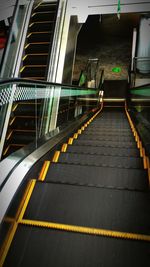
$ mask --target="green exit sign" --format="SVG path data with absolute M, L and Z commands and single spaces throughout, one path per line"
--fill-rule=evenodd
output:
M 112 72 L 116 73 L 120 73 L 121 72 L 121 68 L 119 67 L 114 67 L 113 69 L 112 67 Z

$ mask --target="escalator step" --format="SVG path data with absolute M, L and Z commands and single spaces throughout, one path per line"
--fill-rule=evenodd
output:
M 61 153 L 59 158 L 59 162 L 69 164 L 71 163 L 72 164 L 87 165 L 108 167 L 127 168 L 143 168 L 143 161 L 141 158 L 127 157 L 111 156 L 93 155 L 83 154 L 75 153 L 77 154 L 69 153 Z
M 35 130 L 36 125 L 38 118 L 37 118 L 34 116 L 17 116 L 15 117 L 14 117 L 10 125 L 10 127 L 14 129 L 14 128 L 17 129 L 26 129 L 31 130 L 31 129 Z
M 55 12 L 53 11 L 36 11 L 36 12 L 32 14 L 31 18 L 31 22 L 46 21 L 53 21 L 55 17 Z
M 147 172 L 144 170 L 135 169 L 107 168 L 103 167 L 91 166 L 86 166 L 67 164 L 55 163 L 51 163 L 50 167 L 48 170 L 45 180 L 47 182 L 53 182 L 73 184 L 93 186 L 106 187 L 122 189 L 143 190 L 147 190 L 148 188 L 148 181 Z
M 51 31 L 53 29 L 54 21 L 49 21 L 45 22 L 34 22 L 29 25 L 29 31 L 32 32 L 36 32 L 40 31 L 38 32 L 47 31 Z
M 28 144 L 32 142 L 34 139 L 35 141 L 36 136 L 36 132 L 27 131 L 23 131 L 24 130 L 20 131 L 14 132 L 13 133 L 9 139 L 8 141 L 14 144 Z
M 23 219 L 46 221 L 47 222 L 55 222 L 65 224 L 82 226 L 106 229 L 143 234 L 150 234 L 150 204 L 149 206 L 150 197 L 150 193 L 136 192 L 132 191 L 90 187 L 84 186 L 45 183 L 37 182 L 35 186 L 29 203 L 25 212 Z M 38 205 L 36 204 L 38 199 Z
M 111 122 L 107 121 L 106 122 L 104 121 L 105 122 L 99 121 L 97 122 L 92 122 L 92 126 L 94 127 L 95 125 L 96 127 L 101 126 L 102 127 L 103 125 L 104 129 L 106 127 L 115 127 L 118 128 L 116 127 L 120 128 L 118 127 L 123 128 L 129 128 L 129 124 L 124 122 L 125 123 L 110 121 Z
M 44 53 L 42 54 L 30 54 L 26 55 L 25 59 L 23 61 L 23 65 L 33 65 L 37 64 L 38 65 L 46 65 L 47 63 L 47 61 L 48 53 Z
M 50 3 L 46 3 L 39 5 L 34 9 L 36 13 L 37 12 L 50 11 L 55 11 L 57 8 L 57 2 L 48 2 Z
M 73 141 L 73 144 L 77 145 L 81 146 L 79 145 L 88 146 L 104 147 L 115 147 L 120 148 L 118 147 L 123 148 L 137 148 L 136 142 L 124 142 L 120 141 L 122 142 L 112 141 L 105 141 L 101 142 L 96 140 L 81 140 L 77 139 Z
M 32 43 L 40 41 L 39 42 L 42 40 L 44 42 L 49 42 L 50 40 L 50 39 L 52 32 L 48 31 L 44 32 L 46 31 L 42 32 L 33 32 L 29 34 L 27 40 L 28 38 L 28 43 Z
M 30 43 L 27 45 L 25 50 L 26 54 L 30 54 L 35 53 L 33 54 L 38 53 L 48 53 L 49 51 L 50 43 L 46 42 L 38 42 L 36 43 Z
M 81 140 L 90 140 L 105 141 L 111 141 L 126 142 L 134 141 L 134 137 L 133 135 L 131 136 L 121 136 L 123 135 L 111 136 L 109 135 L 109 131 L 108 134 L 103 135 L 105 136 L 102 136 L 97 133 L 97 135 L 95 132 L 95 135 L 86 134 L 82 134 L 78 136 L 78 139 Z
M 76 153 L 91 154 L 102 155 L 119 156 L 126 156 L 126 157 L 130 156 L 134 157 L 138 157 L 140 156 L 139 151 L 138 149 L 132 148 L 111 148 L 111 149 L 107 147 L 97 147 L 99 148 L 92 146 L 78 146 L 72 145 L 67 147 L 67 153 L 71 152 L 72 153 Z
M 29 102 L 25 101 L 27 102 L 23 101 L 21 103 L 21 101 L 17 103 L 17 104 L 13 106 L 13 115 L 15 116 L 19 115 L 17 116 L 26 115 L 27 117 L 27 113 L 29 116 L 35 116 L 35 113 L 39 115 L 41 106 L 41 105 L 40 101 L 39 103 L 36 103 L 36 99 L 34 102 L 28 101 Z
M 42 77 L 41 76 L 43 77 L 45 75 L 46 71 L 46 65 L 26 65 L 24 69 L 23 68 L 21 72 L 23 76 L 24 75 L 29 77 L 36 76 Z
M 85 129 L 83 133 L 85 134 L 83 135 L 91 135 L 95 136 L 96 135 L 105 136 L 106 134 L 110 136 L 120 136 L 118 135 L 122 136 L 126 136 L 130 137 L 134 135 L 133 134 L 130 130 L 125 132 L 126 131 L 117 131 L 119 130 L 115 131 L 109 132 L 106 130 L 105 132 L 104 130 L 100 128 L 99 130 L 97 127 L 97 130 L 94 130 L 94 128 L 92 129 L 87 129 L 89 128 Z
M 102 124 L 104 125 L 100 124 L 102 125 L 98 124 L 100 125 L 96 124 L 98 125 L 93 125 L 93 123 L 89 125 L 88 128 L 93 130 L 94 128 L 96 132 L 97 129 L 101 130 L 99 129 L 103 129 L 105 131 L 111 131 L 109 132 L 114 131 L 130 131 L 128 130 L 132 131 L 131 130 L 130 126 L 126 125 L 128 126 L 117 125 L 111 124 Z
M 96 267 L 103 266 L 108 267 L 112 266 L 119 267 L 142 267 L 144 262 L 144 267 L 149 267 L 149 246 L 147 242 L 143 242 L 99 236 L 92 236 L 84 234 L 61 231 L 38 227 L 32 227 L 21 225 L 19 225 L 7 256 L 4 265 L 4 267 L 16 266 L 21 267 L 34 266 L 43 267 L 47 266 L 76 267 L 86 266 L 91 267 Z
M 88 130 L 91 131 L 99 131 L 101 130 L 105 132 L 108 131 L 113 132 L 117 132 L 115 131 L 123 133 L 130 132 L 131 132 L 131 128 L 129 126 L 127 127 L 122 127 L 110 125 L 106 125 L 105 123 L 105 125 L 101 125 L 97 126 L 98 125 L 92 125 L 93 123 L 89 125 L 88 126 Z

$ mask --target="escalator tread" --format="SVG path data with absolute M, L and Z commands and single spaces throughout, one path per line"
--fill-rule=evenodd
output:
M 147 173 L 145 170 L 133 169 L 109 168 L 94 166 L 86 166 L 67 164 L 55 163 L 51 163 L 50 167 L 48 170 L 45 180 L 47 182 L 74 184 L 92 186 L 106 187 L 122 189 L 137 190 L 148 190 L 148 182 Z
M 25 219 L 52 222 L 73 225 L 106 229 L 117 231 L 145 234 L 150 234 L 150 207 L 149 203 L 150 199 L 150 194 L 145 192 L 136 192 L 132 191 L 90 187 L 82 186 L 58 184 L 44 183 L 38 182 L 36 184 L 23 218 Z M 36 204 L 38 199 L 38 205 Z
M 144 267 L 149 267 L 149 249 L 146 242 L 141 242 L 130 240 L 116 239 L 108 237 L 85 235 L 87 234 L 74 233 L 62 231 L 31 227 L 19 225 L 16 234 L 5 262 L 4 267 L 15 266 L 19 267 L 36 266 L 40 267 L 49 266 L 75 267 L 80 266 L 96 267 L 101 266 L 109 267 L 111 266 L 120 267 L 134 267 L 132 266 L 140 267 L 144 265 Z
M 137 149 L 133 148 L 111 148 L 111 149 L 107 147 L 97 147 L 99 148 L 92 146 L 82 146 L 72 145 L 67 147 L 67 153 L 78 153 L 89 154 L 102 155 L 119 156 L 124 156 L 129 157 L 127 156 L 139 157 L 139 151 Z
M 113 147 L 128 148 L 137 148 L 137 146 L 135 142 L 124 142 L 120 141 L 120 142 L 116 140 L 117 141 L 105 141 L 101 142 L 97 140 L 83 140 L 85 139 L 80 140 L 78 139 L 73 141 L 73 144 L 77 145 L 81 146 L 79 145 L 88 146 L 104 147 Z
M 110 156 L 98 155 L 94 155 L 75 153 L 69 153 L 65 152 L 67 153 L 61 153 L 59 158 L 59 162 L 70 164 L 88 165 L 99 166 L 124 168 L 143 168 L 143 161 L 141 158 L 129 157 Z

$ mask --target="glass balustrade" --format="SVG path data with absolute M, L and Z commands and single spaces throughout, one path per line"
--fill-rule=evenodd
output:
M 148 84 L 146 85 L 140 86 L 135 88 L 131 88 L 130 90 L 130 94 L 129 109 L 132 116 L 137 129 L 138 129 L 140 135 L 146 149 L 148 155 L 150 156 L 150 84 Z
M 11 81 L 0 83 L 0 119 L 1 117 L 0 126 L 1 150 L 1 158 L 4 158 L 13 152 L 25 146 L 34 141 L 35 147 L 36 149 L 39 138 L 47 134 L 58 127 L 64 127 L 72 121 L 77 119 L 94 108 L 100 103 L 98 99 L 99 98 L 98 89 L 80 88 L 73 86 L 67 86 L 59 84 L 54 84 L 50 83 L 25 81 L 16 79 L 16 81 Z

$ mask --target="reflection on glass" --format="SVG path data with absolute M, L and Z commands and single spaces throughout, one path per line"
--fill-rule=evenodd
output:
M 2 85 L 0 87 L 0 91 L 1 133 L 1 146 L 2 158 L 7 157 L 11 153 L 35 140 L 37 144 L 37 140 L 57 127 L 61 127 L 76 119 L 97 106 L 98 102 L 98 91 L 95 89 L 87 89 L 65 86 L 49 84 L 29 82 L 19 82 Z

